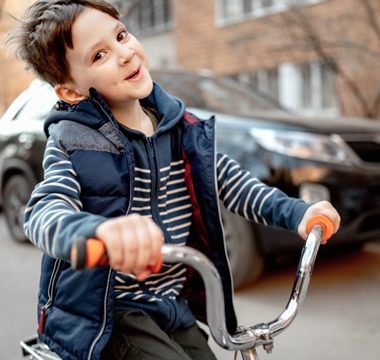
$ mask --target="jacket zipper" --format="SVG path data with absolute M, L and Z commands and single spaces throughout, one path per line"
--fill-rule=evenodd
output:
M 103 334 L 106 326 L 107 312 L 107 300 L 109 288 L 110 281 L 112 270 L 112 268 L 109 268 L 107 283 L 104 300 L 104 313 L 102 327 L 98 335 L 92 344 L 89 351 L 88 360 L 90 360 L 92 355 L 93 350 L 96 344 L 99 340 Z
M 39 332 L 42 335 L 44 332 L 45 323 L 46 315 L 46 311 L 53 303 L 53 293 L 57 277 L 62 261 L 63 260 L 57 259 L 54 264 L 53 272 L 51 277 L 50 280 L 48 290 L 48 301 L 45 305 L 40 308 Z
M 104 109 L 102 106 L 97 100 L 93 99 L 94 102 L 98 104 L 98 105 L 102 111 L 107 117 L 112 125 L 115 131 L 119 134 L 119 133 L 112 119 L 109 115 Z
M 155 155 L 155 151 L 153 141 L 151 138 L 152 137 L 148 137 L 146 138 L 150 146 L 152 154 L 154 170 L 154 173 L 152 173 L 152 191 L 151 197 L 152 209 L 152 217 L 155 221 L 156 219 L 156 224 L 160 224 L 160 228 L 161 228 L 164 234 L 164 238 L 171 242 L 171 237 L 167 231 L 166 228 L 162 222 L 161 217 L 158 210 L 158 215 L 156 209 L 158 209 L 158 204 L 156 200 L 156 195 L 158 195 L 159 188 L 160 186 L 160 182 L 158 178 L 158 173 L 159 173 Z M 153 189 L 153 184 L 155 184 L 155 186 Z M 154 175 L 155 179 L 153 179 Z
M 153 139 L 152 141 L 151 137 L 147 137 L 147 140 L 152 150 L 153 155 L 153 159 L 155 159 L 155 156 L 153 146 Z

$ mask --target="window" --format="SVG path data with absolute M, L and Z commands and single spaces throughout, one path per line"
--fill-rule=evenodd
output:
M 335 87 L 337 78 L 336 75 L 326 63 L 319 61 L 299 64 L 282 64 L 279 68 L 279 88 L 280 100 L 283 106 L 289 109 L 294 110 L 300 114 L 316 116 L 321 115 L 339 115 L 339 102 Z
M 164 32 L 172 29 L 172 24 L 171 5 L 170 0 L 113 0 L 112 2 L 118 9 L 121 15 L 121 21 L 126 24 L 127 30 L 137 36 L 149 36 L 153 34 Z
M 216 0 L 218 12 L 216 21 L 217 25 L 222 26 L 264 16 L 288 10 L 293 6 L 305 6 L 317 3 L 325 0 Z
M 264 69 L 257 71 L 251 72 L 241 73 L 236 76 L 232 76 L 241 82 L 245 83 L 255 88 L 259 92 L 268 96 L 274 99 L 279 100 L 279 78 L 278 68 L 274 68 L 270 69 Z
M 300 75 L 301 93 L 302 100 L 301 105 L 301 110 L 310 111 L 321 109 L 329 109 L 336 108 L 338 103 L 335 93 L 336 74 L 327 66 L 329 65 L 319 62 L 312 62 L 310 63 L 302 64 L 298 65 Z
M 318 116 L 334 116 L 339 114 L 339 102 L 335 87 L 336 83 L 336 75 L 326 63 L 319 61 L 297 64 L 283 64 L 276 68 L 259 70 L 259 71 L 239 73 L 231 76 L 239 81 L 254 87 L 262 94 L 267 96 L 280 102 L 283 107 L 303 115 Z

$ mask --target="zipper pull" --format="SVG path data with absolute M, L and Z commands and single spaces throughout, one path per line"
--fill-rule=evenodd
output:
M 43 306 L 40 308 L 40 312 L 39 327 L 39 333 L 41 336 L 44 332 L 45 324 L 45 318 L 46 308 L 47 307 Z
M 153 140 L 149 137 L 147 137 L 147 139 L 149 143 L 152 150 L 152 156 L 155 161 L 155 156 L 154 149 Z

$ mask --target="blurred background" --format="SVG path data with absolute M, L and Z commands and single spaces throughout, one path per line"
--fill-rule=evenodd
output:
M 380 359 L 380 343 L 380 202 L 380 1 L 371 0 L 108 0 L 117 7 L 128 30 L 139 39 L 147 53 L 154 79 L 169 92 L 183 99 L 191 112 L 202 118 L 217 114 L 219 150 L 232 156 L 254 175 L 269 185 L 278 187 L 289 195 L 311 202 L 329 200 L 342 215 L 342 228 L 320 252 L 305 304 L 294 324 L 275 341 L 274 353 L 269 355 L 259 352 L 260 358 L 285 359 Z M 23 65 L 0 49 L 0 207 L 0 245 L 1 296 L 0 301 L 0 359 L 22 359 L 18 342 L 35 333 L 40 251 L 28 243 L 22 233 L 22 217 L 26 202 L 35 184 L 42 180 L 41 162 L 46 140 L 42 132 L 43 121 L 56 99 L 52 89 L 22 70 Z M 236 304 L 239 321 L 246 326 L 274 320 L 285 307 L 291 288 L 303 242 L 296 235 L 250 223 L 222 210 L 222 217 L 226 229 L 227 247 L 236 287 Z M 34 0 L 0 0 L 0 36 L 16 23 L 22 9 Z M 210 340 L 219 359 L 233 359 L 233 354 L 219 348 Z
M 380 85 L 376 77 L 380 63 L 380 28 L 378 19 L 379 3 L 375 0 L 197 0 L 189 2 L 178 0 L 111 0 L 119 10 L 130 32 L 140 40 L 146 50 L 152 68 L 208 69 L 219 75 L 228 76 L 250 85 L 278 100 L 285 107 L 303 114 L 318 115 L 345 115 L 378 118 L 380 106 Z M 19 93 L 27 87 L 31 79 L 20 71 L 20 64 L 11 59 L 6 58 L 4 49 L 1 54 L 0 82 L 1 86 L 0 115 Z M 3 34 L 11 25 L 13 20 L 7 14 L 17 17 L 24 6 L 33 2 L 29 0 L 0 0 L 0 30 Z

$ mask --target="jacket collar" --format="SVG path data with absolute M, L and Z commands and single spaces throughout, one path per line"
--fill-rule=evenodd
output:
M 57 123 L 61 120 L 69 120 L 77 122 L 97 130 L 111 120 L 118 129 L 118 124 L 106 102 L 102 98 L 95 88 L 90 88 L 90 97 L 74 105 L 69 104 L 59 100 L 51 111 L 44 123 L 44 131 L 47 137 L 49 136 L 48 128 L 53 123 Z M 174 126 L 183 116 L 185 109 L 185 104 L 179 99 L 166 93 L 157 83 L 153 82 L 153 89 L 151 93 L 147 98 L 140 100 L 140 104 L 146 104 L 156 108 L 160 118 L 160 124 L 155 135 L 159 133 L 167 130 Z

